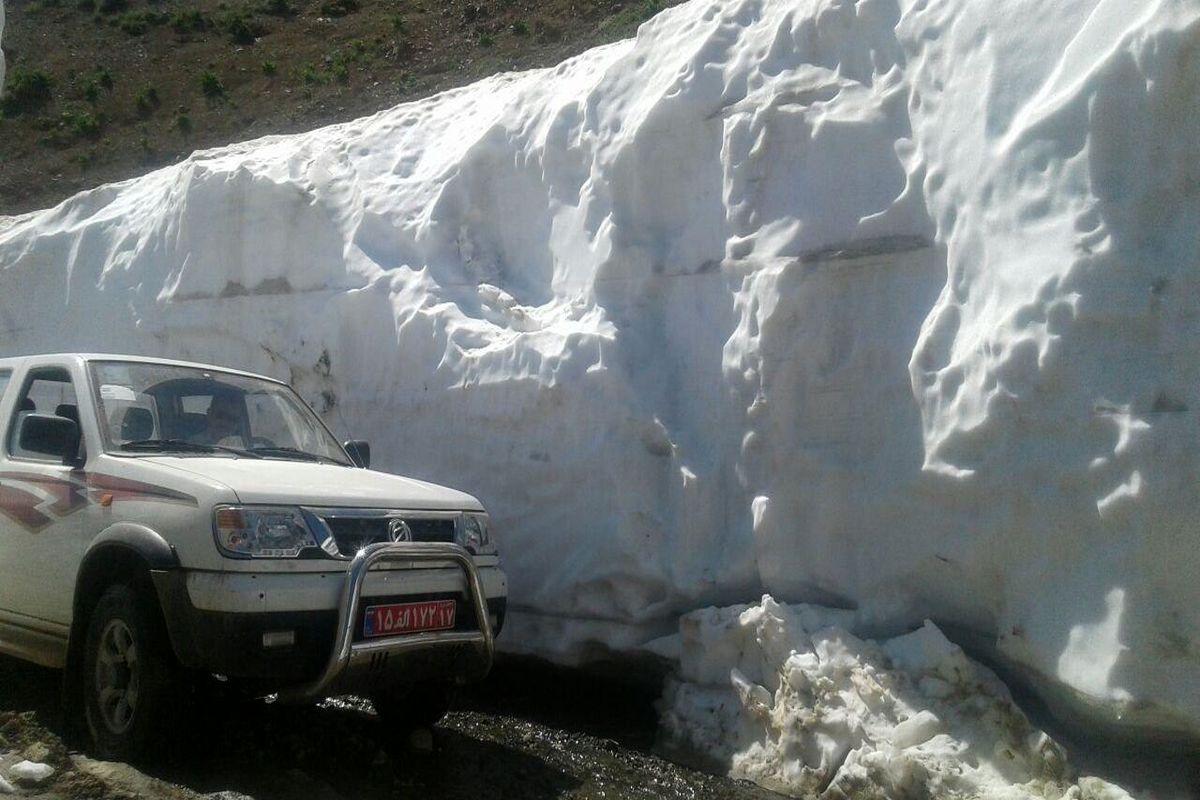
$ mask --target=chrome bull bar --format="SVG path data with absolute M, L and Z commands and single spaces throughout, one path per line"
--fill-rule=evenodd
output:
M 475 645 L 479 651 L 482 673 L 489 671 L 494 658 L 494 639 L 483 584 L 471 554 L 460 545 L 448 543 L 406 543 L 373 543 L 359 551 L 350 562 L 340 597 L 335 643 L 328 661 L 320 676 L 312 682 L 281 691 L 277 699 L 284 702 L 297 702 L 318 699 L 342 676 L 351 662 L 369 658 L 376 653 L 393 653 L 438 648 L 450 645 Z M 408 562 L 410 570 L 434 562 L 452 562 L 464 572 L 468 599 L 479 625 L 479 631 L 445 631 L 416 633 L 354 643 L 356 612 L 364 582 L 370 569 L 378 564 Z

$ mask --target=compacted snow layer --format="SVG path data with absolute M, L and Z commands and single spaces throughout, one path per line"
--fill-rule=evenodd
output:
M 667 744 L 727 769 L 730 774 L 794 797 L 847 798 L 1060 798 L 1120 800 L 1129 796 L 1120 788 L 1095 778 L 1074 781 L 1065 752 L 1044 733 L 1032 727 L 994 674 L 969 659 L 930 622 L 913 632 L 880 642 L 853 636 L 856 613 L 804 605 L 787 607 L 764 595 L 760 603 L 693 612 L 683 617 L 680 673 L 667 687 L 661 725 Z
M 512 613 L 502 646 L 571 662 L 662 646 L 683 611 L 762 595 L 853 607 L 883 635 L 930 618 L 1023 669 L 1057 702 L 1121 725 L 1200 734 L 1200 550 L 1197 546 L 1200 289 L 1200 7 L 1187 0 L 904 0 L 691 0 L 643 24 L 636 39 L 595 49 L 551 69 L 504 75 L 349 123 L 210 150 L 135 180 L 87 191 L 51 210 L 0 220 L 0 348 L 5 354 L 64 349 L 131 351 L 215 361 L 291 379 L 339 433 L 372 440 L 377 466 L 471 490 L 491 509 L 511 577 Z

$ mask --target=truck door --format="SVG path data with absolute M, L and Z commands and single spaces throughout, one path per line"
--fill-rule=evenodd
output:
M 21 420 L 32 413 L 79 419 L 76 387 L 66 366 L 40 366 L 29 369 L 20 384 L 7 387 L 19 392 L 11 403 L 0 458 L 0 621 L 45 634 L 64 634 L 71 620 L 74 583 L 82 554 L 84 513 L 90 504 L 83 471 L 64 464 L 62 460 L 22 448 L 18 436 Z

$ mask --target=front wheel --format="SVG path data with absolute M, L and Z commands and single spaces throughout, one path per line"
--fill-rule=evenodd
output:
M 146 752 L 157 739 L 169 700 L 173 660 L 166 634 L 155 607 L 130 586 L 122 584 L 109 587 L 98 601 L 88 625 L 84 659 L 84 707 L 87 726 L 98 755 L 108 760 L 126 760 Z

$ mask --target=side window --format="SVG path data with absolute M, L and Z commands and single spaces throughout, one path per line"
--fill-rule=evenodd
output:
M 79 414 L 75 390 L 68 371 L 62 368 L 43 368 L 33 370 L 26 379 L 24 388 L 21 394 L 10 426 L 8 447 L 11 454 L 17 457 L 51 461 L 57 460 L 38 453 L 24 450 L 19 446 L 18 437 L 21 420 L 33 413 L 63 417 L 79 422 Z

